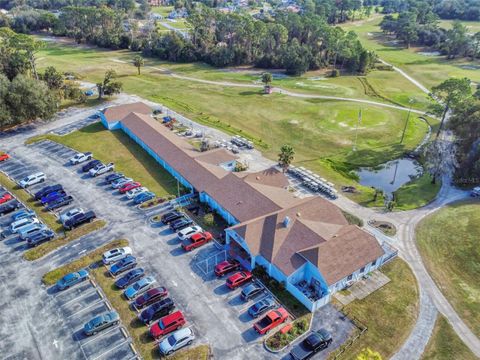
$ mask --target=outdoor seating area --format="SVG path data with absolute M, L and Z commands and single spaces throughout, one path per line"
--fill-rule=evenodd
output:
M 297 178 L 302 181 L 302 185 L 307 188 L 314 192 L 323 194 L 333 199 L 337 199 L 337 191 L 334 187 L 334 185 L 318 175 L 309 170 L 308 170 L 303 167 L 298 167 L 290 166 L 287 173 Z
M 295 283 L 295 287 L 297 287 L 307 298 L 313 302 L 314 302 L 326 295 L 320 288 L 320 290 L 313 286 L 314 285 L 309 283 L 305 280 L 303 280 L 296 284 Z

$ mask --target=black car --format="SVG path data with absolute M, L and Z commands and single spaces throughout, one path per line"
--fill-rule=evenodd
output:
M 168 224 L 171 222 L 181 218 L 185 216 L 184 213 L 183 213 L 179 211 L 175 210 L 173 211 L 168 213 L 162 216 L 161 220 L 164 224 Z
M 319 331 L 314 331 L 304 340 L 301 343 L 294 347 L 290 353 L 291 357 L 296 360 L 303 360 L 311 358 L 315 354 L 320 351 L 327 348 L 331 344 L 333 340 L 331 335 L 328 331 L 324 329 L 317 330 Z
M 52 185 L 44 187 L 40 190 L 38 191 L 34 194 L 34 198 L 35 200 L 39 200 L 43 197 L 53 192 L 58 192 L 63 190 L 63 186 L 59 184 L 54 184 L 56 185 Z
M 28 246 L 33 247 L 37 246 L 38 245 L 43 242 L 48 241 L 54 238 L 55 237 L 55 233 L 51 230 L 47 229 L 48 230 L 41 230 L 36 232 L 32 234 L 26 239 L 27 241 Z
M 174 221 L 170 223 L 170 228 L 174 231 L 176 232 L 185 228 L 192 225 L 193 224 L 193 220 L 185 216 L 181 218 Z
M 111 174 L 105 177 L 105 181 L 108 183 L 110 183 L 118 179 L 125 177 L 122 173 L 120 173 L 116 172 L 116 173 Z
M 69 195 L 62 198 L 60 198 L 48 204 L 45 208 L 50 211 L 53 210 L 60 208 L 64 206 L 68 205 L 74 201 L 72 200 L 74 200 L 72 196 Z
M 96 215 L 94 211 L 90 211 L 83 213 L 79 213 L 75 215 L 71 218 L 66 221 L 64 225 L 65 229 L 70 230 L 88 222 L 92 222 L 96 217 Z
M 154 320 L 158 318 L 162 317 L 170 313 L 175 308 L 175 304 L 171 298 L 168 297 L 160 301 L 151 305 L 140 313 L 138 317 L 140 321 L 141 321 L 145 324 L 149 324 Z
M 14 201 L 9 201 L 9 202 L 0 206 L 0 216 L 2 216 L 10 213 L 15 211 L 21 207 L 21 204 L 16 200 L 12 200 Z
M 82 172 L 87 172 L 91 169 L 100 164 L 101 164 L 101 161 L 99 160 L 92 160 L 90 161 L 82 167 Z
M 143 268 L 137 268 L 130 271 L 115 282 L 116 287 L 123 289 L 134 283 L 136 281 L 143 277 L 145 274 L 145 272 Z

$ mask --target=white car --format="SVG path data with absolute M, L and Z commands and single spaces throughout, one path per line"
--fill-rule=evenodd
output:
M 143 192 L 147 192 L 149 190 L 145 187 L 141 187 L 137 188 L 130 190 L 126 192 L 126 195 L 128 199 L 132 199 L 137 195 Z
M 81 163 L 92 159 L 92 153 L 90 152 L 87 152 L 83 153 L 78 153 L 73 157 L 69 160 L 72 165 L 80 164 Z
M 15 234 L 16 233 L 21 231 L 26 227 L 32 224 L 40 223 L 39 222 L 39 220 L 35 217 L 31 217 L 33 218 L 27 218 L 21 219 L 12 223 L 10 226 L 10 232 Z
M 177 233 L 178 237 L 181 241 L 183 241 L 190 238 L 191 236 L 195 234 L 203 231 L 203 229 L 199 226 L 190 226 L 192 227 L 188 227 L 182 230 Z
M 90 176 L 95 177 L 100 175 L 114 170 L 114 163 L 109 163 L 107 164 L 100 164 L 94 167 L 93 169 L 89 170 L 89 172 Z
M 39 172 L 30 175 L 24 178 L 18 183 L 20 187 L 24 188 L 28 188 L 27 187 L 35 184 L 44 182 L 46 180 L 46 176 L 43 172 Z
M 470 195 L 473 197 L 477 197 L 480 196 L 480 187 L 474 187 L 471 191 Z
M 125 184 L 134 180 L 130 178 L 122 178 L 117 180 L 116 180 L 111 183 L 111 187 L 114 189 L 117 189 L 121 187 Z
M 103 254 L 102 258 L 103 264 L 107 265 L 118 261 L 122 259 L 128 255 L 132 254 L 132 249 L 129 247 L 124 247 L 122 248 L 116 248 L 108 251 Z
M 48 229 L 47 226 L 41 223 L 33 223 L 22 227 L 19 231 L 18 229 L 18 233 L 21 239 L 24 240 L 29 236 L 37 231 L 46 230 Z
M 77 214 L 84 213 L 84 210 L 81 208 L 72 208 L 62 213 L 59 217 L 61 223 L 64 224 L 70 219 L 76 215 Z
M 183 347 L 191 344 L 195 338 L 195 334 L 191 328 L 184 328 L 179 330 L 178 330 L 173 333 L 162 341 L 160 342 L 159 346 L 159 350 L 162 355 L 170 355 L 175 351 Z

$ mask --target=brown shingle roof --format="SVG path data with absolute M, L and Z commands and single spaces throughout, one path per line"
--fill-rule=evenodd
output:
M 103 112 L 108 123 L 109 122 L 114 122 L 122 120 L 126 116 L 130 113 L 134 112 L 147 115 L 151 114 L 152 110 L 149 106 L 142 102 L 134 102 L 136 103 L 124 104 L 107 108 Z

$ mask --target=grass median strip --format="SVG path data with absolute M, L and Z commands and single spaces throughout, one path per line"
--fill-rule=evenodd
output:
M 70 242 L 94 231 L 100 229 L 106 225 L 106 222 L 103 220 L 98 220 L 91 223 L 86 224 L 80 227 L 66 233 L 50 241 L 44 243 L 38 246 L 28 250 L 23 255 L 26 260 L 32 261 L 40 258 L 51 252 L 56 249 Z

